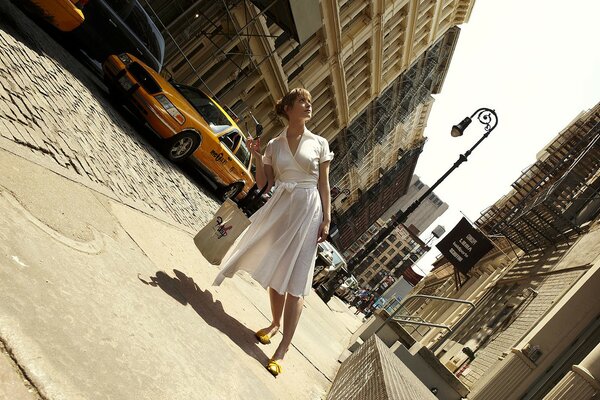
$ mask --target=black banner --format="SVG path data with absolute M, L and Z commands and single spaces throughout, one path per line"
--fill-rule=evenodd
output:
M 482 234 L 477 230 L 463 217 L 459 222 L 436 246 L 445 258 L 459 271 L 466 275 L 474 265 L 487 253 L 493 248 L 493 244 Z

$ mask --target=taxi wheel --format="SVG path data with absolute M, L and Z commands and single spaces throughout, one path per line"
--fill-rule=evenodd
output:
M 219 194 L 222 200 L 230 199 L 234 200 L 237 195 L 242 191 L 244 187 L 244 183 L 242 182 L 236 182 L 222 188 Z
M 167 142 L 166 151 L 167 158 L 175 162 L 181 161 L 189 157 L 197 148 L 200 143 L 200 137 L 196 132 L 185 131 L 176 135 Z

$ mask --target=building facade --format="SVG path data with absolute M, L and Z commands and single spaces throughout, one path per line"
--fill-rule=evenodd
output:
M 337 155 L 336 161 L 332 166 L 332 181 L 339 189 L 349 191 L 344 202 L 336 205 L 333 223 L 339 228 L 338 246 L 346 249 L 393 205 L 408 189 L 419 156 L 425 143 L 423 133 L 433 101 L 432 93 L 438 93 L 441 88 L 458 35 L 458 28 L 452 28 L 438 42 L 424 53 L 418 61 L 375 101 L 356 119 L 336 137 L 332 144 L 332 149 Z
M 463 304 L 421 298 L 405 305 L 406 313 L 423 321 L 452 327 L 452 333 L 440 328 L 404 323 L 400 326 L 422 345 L 427 347 L 452 374 L 470 391 L 468 398 L 485 400 L 528 399 L 591 399 L 600 392 L 600 306 L 596 298 L 600 284 L 600 149 L 600 104 L 580 115 L 538 154 L 538 160 L 513 183 L 511 192 L 500 199 L 475 222 L 476 226 L 494 242 L 495 246 L 466 276 L 456 273 L 453 267 L 443 259 L 438 260 L 438 267 L 418 284 L 411 294 L 420 294 L 472 301 L 476 308 L 471 312 Z
M 400 209 L 405 209 L 426 191 L 430 188 L 415 175 L 413 175 L 409 188 L 406 194 L 399 199 L 384 213 L 382 218 L 373 224 L 361 235 L 357 239 L 350 242 L 350 246 L 344 250 L 344 256 L 348 259 L 352 258 L 361 248 L 367 242 L 384 226 L 384 222 Z M 418 209 L 410 215 L 404 225 L 409 227 L 410 232 L 417 236 L 429 228 L 432 223 L 448 209 L 448 205 L 439 198 L 435 193 L 431 193 L 427 198 L 423 200 Z M 341 200 L 337 197 L 334 205 Z M 411 277 L 409 281 L 414 281 L 414 277 Z
M 409 215 L 405 223 L 408 226 L 412 225 L 421 233 L 430 227 L 432 223 L 448 209 L 448 204 L 441 200 L 435 193 L 431 193 L 428 197 L 424 199 L 416 210 Z M 422 182 L 417 175 L 413 175 L 410 185 L 406 194 L 399 199 L 383 214 L 381 218 L 386 221 L 392 217 L 396 213 L 401 210 L 406 210 L 409 206 L 429 189 L 429 186 Z
M 353 274 L 357 279 L 361 287 L 370 289 L 376 287 L 382 280 L 388 276 L 392 276 L 398 278 L 418 260 L 423 255 L 427 252 L 428 248 L 418 237 L 413 229 L 410 229 L 403 225 L 399 225 L 392 232 L 365 260 L 354 269 Z
M 177 81 L 207 90 L 239 114 L 251 111 L 265 127 L 265 138 L 270 139 L 282 129 L 283 121 L 272 112 L 275 102 L 291 87 L 306 87 L 313 95 L 314 114 L 311 129 L 330 140 L 360 114 L 431 46 L 451 28 L 467 21 L 473 6 L 473 0 L 400 0 L 396 1 L 332 0 L 322 1 L 304 0 L 299 3 L 307 9 L 319 7 L 314 16 L 319 23 L 315 33 L 301 43 L 267 16 L 276 3 L 287 3 L 293 9 L 298 1 L 280 0 L 276 2 L 240 0 L 147 0 L 144 4 L 166 38 L 165 71 Z M 298 21 L 305 25 L 312 21 Z
M 275 101 L 291 88 L 304 87 L 313 95 L 313 117 L 308 125 L 309 129 L 329 140 L 336 157 L 331 170 L 331 184 L 347 194 L 336 209 L 350 229 L 349 237 L 358 237 L 374 222 L 406 191 L 424 141 L 423 132 L 433 101 L 431 94 L 440 92 L 459 34 L 457 25 L 467 22 L 475 0 L 277 0 L 273 1 L 245 0 L 149 0 L 143 3 L 166 39 L 165 74 L 177 81 L 204 89 L 241 118 L 240 126 L 253 134 L 253 119 L 258 120 L 264 128 L 262 135 L 263 144 L 281 132 L 286 122 L 273 112 Z M 279 8 L 295 10 L 300 6 L 306 13 L 315 12 L 292 29 L 278 21 L 272 11 Z M 302 37 L 296 32 L 318 21 L 313 33 Z M 377 206 L 369 206 L 374 198 Z

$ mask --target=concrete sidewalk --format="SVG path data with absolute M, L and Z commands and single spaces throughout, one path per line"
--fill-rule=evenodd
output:
M 268 324 L 270 312 L 266 291 L 245 275 L 226 281 L 220 288 L 209 286 L 218 270 L 203 259 L 194 246 L 190 229 L 146 214 L 4 150 L 0 150 L 0 337 L 4 350 L 0 349 L 0 398 L 21 399 L 298 399 L 323 399 L 338 368 L 337 358 L 346 346 L 351 334 L 362 323 L 335 297 L 328 308 L 313 292 L 308 298 L 293 345 L 285 361 L 283 374 L 275 379 L 263 367 L 282 336 L 276 336 L 272 345 L 262 346 L 253 337 L 254 331 Z

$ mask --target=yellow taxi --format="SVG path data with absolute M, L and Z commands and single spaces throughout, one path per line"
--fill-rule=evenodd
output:
M 82 24 L 85 19 L 82 9 L 88 2 L 88 0 L 25 0 L 25 6 L 38 16 L 62 31 L 68 32 L 73 30 Z
M 236 123 L 218 103 L 198 89 L 168 81 L 133 55 L 127 53 L 108 57 L 103 64 L 104 79 L 113 95 L 140 116 L 164 142 L 165 155 L 171 160 L 177 162 L 190 159 L 196 163 L 206 175 L 218 185 L 220 197 L 240 200 L 247 196 L 253 189 L 255 182 L 251 169 L 252 163 L 252 156 L 246 145 L 246 138 Z

